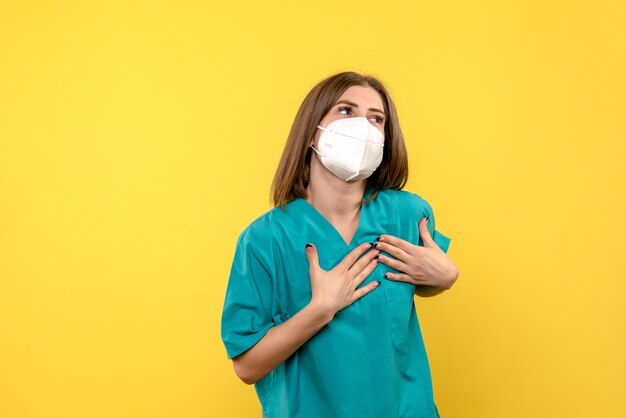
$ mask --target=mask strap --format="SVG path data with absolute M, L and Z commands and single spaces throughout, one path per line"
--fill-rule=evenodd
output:
M 319 155 L 322 156 L 322 154 L 315 148 L 313 144 L 311 144 L 310 147 L 311 148 Z

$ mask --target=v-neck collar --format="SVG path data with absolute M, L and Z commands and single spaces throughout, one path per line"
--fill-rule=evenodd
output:
M 339 232 L 318 210 L 305 199 L 301 197 L 296 198 L 294 201 L 300 203 L 303 209 L 307 211 L 310 215 L 323 225 L 330 233 L 335 235 L 346 248 L 351 248 L 354 243 L 356 238 L 363 227 L 364 213 L 368 205 L 362 203 L 372 194 L 373 189 L 369 188 L 365 190 L 359 214 L 359 221 L 356 229 L 349 243 L 347 243 Z

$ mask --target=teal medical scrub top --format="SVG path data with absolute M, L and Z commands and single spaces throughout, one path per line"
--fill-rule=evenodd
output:
M 428 360 L 414 304 L 414 285 L 384 278 L 384 272 L 396 271 L 380 262 L 375 269 L 359 287 L 375 280 L 382 282 L 377 288 L 336 313 L 335 317 L 287 359 L 254 385 L 262 407 L 264 418 L 432 418 L 440 417 L 434 400 Z M 446 253 L 451 239 L 435 230 L 435 219 L 430 204 L 418 195 L 407 191 L 387 189 L 379 192 L 372 202 L 362 205 L 358 229 L 348 246 L 337 230 L 305 199 L 299 198 L 287 203 L 285 210 L 275 207 L 253 221 L 238 237 L 225 297 L 221 322 L 221 336 L 229 359 L 241 354 L 259 341 L 270 328 L 286 321 L 310 302 L 311 292 L 305 246 L 309 242 L 317 245 L 320 267 L 329 271 L 359 244 L 375 241 L 380 234 L 390 234 L 423 247 L 417 223 L 428 215 L 428 230 L 438 246 Z M 373 191 L 369 188 L 364 195 L 365 200 Z

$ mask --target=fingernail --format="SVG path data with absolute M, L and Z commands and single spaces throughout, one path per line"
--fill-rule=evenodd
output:
M 312 244 L 308 243 L 307 243 L 305 247 L 306 248 L 312 247 Z
M 430 217 L 426 217 L 426 222 L 428 222 L 429 218 Z
M 384 240 L 382 236 L 383 235 L 377 237 L 377 241 L 383 241 Z
M 376 286 L 380 285 L 380 281 L 374 281 L 376 282 Z

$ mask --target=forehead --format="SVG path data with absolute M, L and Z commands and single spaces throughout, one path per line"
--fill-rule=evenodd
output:
M 383 104 L 382 99 L 380 95 L 376 90 L 369 86 L 354 85 L 345 90 L 338 100 L 346 99 L 354 102 L 358 104 L 362 103 L 366 105 L 365 107 L 373 107 L 383 109 Z

